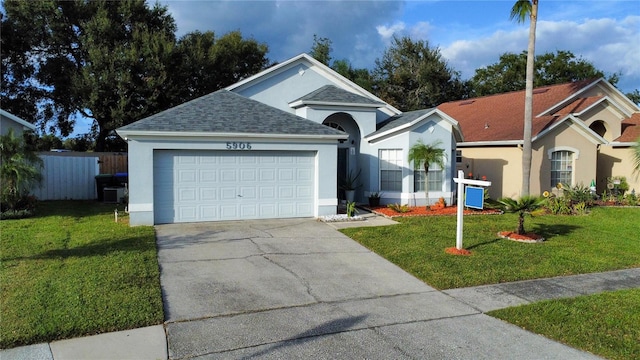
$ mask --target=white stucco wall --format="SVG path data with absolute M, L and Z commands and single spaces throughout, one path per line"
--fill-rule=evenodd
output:
M 171 138 L 140 137 L 128 139 L 129 153 L 129 201 L 130 225 L 154 225 L 154 179 L 153 175 L 154 155 L 154 150 L 226 150 L 226 141 L 245 142 L 250 142 L 253 149 L 245 151 L 266 151 L 270 150 L 293 151 L 316 151 L 315 192 L 316 196 L 315 205 L 315 216 L 335 214 L 337 209 L 336 177 L 335 173 L 337 157 L 337 140 L 266 139 L 262 138 L 244 138 L 240 137 L 228 138 L 209 138 L 205 137 L 197 138 L 177 137 Z
M 403 173 L 402 192 L 390 192 L 382 190 L 381 204 L 399 203 L 419 206 L 434 203 L 442 196 L 451 204 L 454 195 L 453 191 L 452 180 L 455 168 L 455 156 L 456 142 L 452 135 L 452 125 L 437 115 L 432 115 L 415 125 L 408 131 L 388 136 L 370 143 L 363 143 L 361 149 L 361 163 L 367 163 L 370 169 L 365 188 L 362 196 L 366 198 L 370 192 L 380 192 L 378 149 L 402 149 L 403 155 Z M 447 156 L 445 173 L 441 191 L 430 191 L 428 202 L 424 191 L 414 191 L 414 177 L 413 164 L 408 162 L 408 154 L 410 147 L 420 139 L 426 144 L 431 144 L 437 141 L 441 142 L 440 147 L 444 149 Z

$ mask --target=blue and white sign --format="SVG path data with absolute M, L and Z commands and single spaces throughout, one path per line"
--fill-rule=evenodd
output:
M 491 186 L 491 181 L 486 181 L 469 179 L 465 179 L 463 170 L 458 170 L 458 178 L 453 178 L 454 182 L 457 183 L 457 192 L 458 196 L 457 207 L 456 245 L 457 250 L 462 250 L 463 241 L 463 206 L 482 209 L 484 198 L 484 189 L 480 186 Z M 466 195 L 465 192 L 465 184 L 466 188 Z
M 480 187 L 470 186 L 466 186 L 466 193 L 464 205 L 466 207 L 478 209 L 483 209 L 484 197 L 484 188 Z

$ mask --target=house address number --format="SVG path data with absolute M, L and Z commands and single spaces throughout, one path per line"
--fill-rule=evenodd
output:
M 252 148 L 251 143 L 247 142 L 226 142 L 226 149 L 231 150 L 251 150 Z

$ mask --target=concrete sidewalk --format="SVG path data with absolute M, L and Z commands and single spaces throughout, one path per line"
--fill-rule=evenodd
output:
M 349 223 L 324 223 L 306 220 L 165 226 L 158 229 L 158 239 L 166 320 L 164 325 L 34 345 L 0 351 L 0 359 L 125 359 L 248 358 L 474 358 L 497 359 L 529 358 L 589 359 L 597 357 L 523 330 L 517 327 L 485 315 L 486 311 L 548 299 L 577 296 L 605 291 L 640 287 L 640 269 L 629 269 L 610 272 L 516 282 L 441 291 L 433 289 L 335 230 L 342 227 L 390 224 L 390 219 L 367 215 L 366 221 Z

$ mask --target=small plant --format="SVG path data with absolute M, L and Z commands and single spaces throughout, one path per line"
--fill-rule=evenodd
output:
M 362 184 L 358 183 L 358 179 L 361 173 L 361 169 L 356 173 L 354 175 L 354 171 L 350 171 L 342 180 L 341 188 L 346 191 L 350 190 L 354 190 L 361 186 L 361 185 Z
M 516 234 L 522 235 L 526 233 L 525 231 L 524 224 L 525 215 L 533 216 L 534 212 L 542 207 L 546 200 L 547 199 L 536 196 L 524 196 L 517 200 L 509 198 L 502 198 L 498 200 L 499 207 L 505 212 L 514 213 L 518 213 L 519 217 L 518 226 L 516 230 Z
M 438 202 L 431 206 L 431 209 L 434 210 L 444 209 L 446 206 L 447 205 L 445 199 L 442 197 L 440 197 L 438 201 Z
M 580 202 L 572 206 L 572 212 L 577 215 L 584 215 L 588 213 L 588 208 L 586 203 L 584 202 Z
M 392 210 L 398 213 L 406 213 L 410 211 L 409 207 L 407 205 L 403 205 L 396 203 L 392 204 L 388 204 L 387 207 Z
M 354 202 L 347 202 L 346 208 L 347 216 L 347 217 L 351 218 L 350 217 L 354 216 L 354 214 L 358 213 L 358 211 L 356 207 L 356 203 Z
M 380 203 L 381 193 L 377 192 L 371 192 L 368 198 L 369 206 L 372 207 L 376 207 L 380 205 Z

